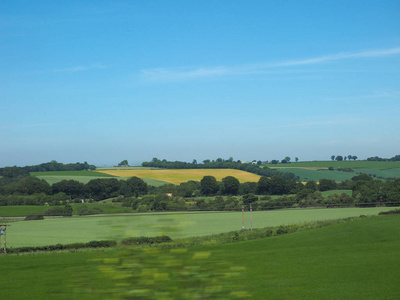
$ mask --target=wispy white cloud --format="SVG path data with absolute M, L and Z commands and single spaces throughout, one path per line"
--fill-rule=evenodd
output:
M 92 70 L 101 69 L 105 69 L 110 67 L 102 64 L 91 64 L 93 65 L 85 66 L 76 66 L 63 68 L 55 69 L 54 68 L 53 72 L 78 72 Z
M 231 76 L 249 74 L 247 75 L 255 74 L 272 73 L 277 72 L 279 68 L 313 65 L 321 64 L 329 62 L 351 59 L 374 58 L 391 56 L 400 54 L 400 47 L 393 48 L 349 53 L 344 52 L 331 55 L 321 56 L 303 59 L 281 61 L 277 62 L 254 64 L 250 64 L 230 67 L 230 66 L 207 67 L 195 68 L 186 67 L 184 68 L 165 68 L 145 69 L 141 71 L 141 76 L 144 81 L 157 82 L 180 81 L 191 80 L 201 78 L 208 78 L 226 76 Z

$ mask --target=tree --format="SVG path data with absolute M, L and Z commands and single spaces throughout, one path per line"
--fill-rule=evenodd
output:
M 291 158 L 288 156 L 286 156 L 284 160 L 286 160 L 286 162 L 290 162 Z
M 238 179 L 232 176 L 228 176 L 222 179 L 222 193 L 225 195 L 237 195 L 239 191 L 240 183 Z
M 62 192 L 69 196 L 73 198 L 83 197 L 85 193 L 85 188 L 84 184 L 78 181 L 74 180 L 62 180 L 61 182 L 55 183 L 51 186 L 53 194 L 56 194 Z
M 126 160 L 124 160 L 120 162 L 118 166 L 128 166 L 128 161 Z
M 247 194 L 242 197 L 243 203 L 244 204 L 250 204 L 255 202 L 258 201 L 258 197 L 256 195 L 249 193 L 251 194 Z
M 295 157 L 295 162 L 298 162 L 299 159 L 297 158 L 299 157 Z
M 148 192 L 148 187 L 147 183 L 143 181 L 144 180 L 135 176 L 126 180 L 126 187 L 128 188 L 127 192 L 130 194 L 125 196 L 132 196 L 138 197 L 144 195 L 146 195 Z
M 336 161 L 343 161 L 343 156 L 339 155 L 337 156 L 336 157 Z
M 335 155 L 332 155 L 331 158 L 332 161 L 336 160 L 335 159 Z
M 214 195 L 218 192 L 219 186 L 217 181 L 215 177 L 213 176 L 204 176 L 200 182 L 200 189 L 202 194 L 206 196 Z
M 354 157 L 352 155 L 348 155 L 347 157 L 349 161 Z
M 271 179 L 263 176 L 259 179 L 257 186 L 257 193 L 262 195 L 271 194 L 271 188 L 272 182 L 271 184 Z
M 305 188 L 308 189 L 315 191 L 319 190 L 318 189 L 318 185 L 314 180 L 310 180 L 305 184 Z
M 357 160 L 358 157 L 356 156 L 352 156 L 352 158 L 354 161 Z
M 319 184 L 319 189 L 322 193 L 322 191 L 335 190 L 337 187 L 337 185 L 335 181 L 334 180 L 326 179 L 320 179 Z
M 258 184 L 255 182 L 245 182 L 240 184 L 240 188 L 239 193 L 243 195 L 244 194 L 254 193 L 253 194 L 257 193 L 257 188 Z

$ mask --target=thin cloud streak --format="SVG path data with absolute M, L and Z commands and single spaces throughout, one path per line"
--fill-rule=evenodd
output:
M 141 71 L 142 80 L 149 82 L 166 82 L 183 81 L 201 78 L 205 78 L 225 76 L 247 75 L 267 73 L 273 73 L 274 69 L 288 67 L 313 65 L 322 64 L 328 62 L 350 59 L 354 59 L 371 58 L 392 56 L 400 54 L 400 47 L 386 49 L 374 50 L 351 53 L 341 53 L 330 55 L 304 59 L 296 60 L 289 60 L 280 62 L 263 64 L 253 64 L 234 67 L 227 67 L 223 66 L 215 67 L 207 67 L 194 69 L 186 68 L 165 68 L 145 69 Z
M 93 64 L 89 66 L 78 66 L 63 68 L 53 70 L 53 72 L 78 72 L 91 70 L 100 69 L 104 69 L 108 68 L 108 66 L 101 64 Z

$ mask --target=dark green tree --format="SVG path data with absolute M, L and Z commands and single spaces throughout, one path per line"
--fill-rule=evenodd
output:
M 125 184 L 128 189 L 126 193 L 128 193 L 129 194 L 125 196 L 133 196 L 138 197 L 144 195 L 146 195 L 148 192 L 148 186 L 146 182 L 144 182 L 144 180 L 135 176 L 126 180 Z
M 264 195 L 271 194 L 272 184 L 271 179 L 263 176 L 261 176 L 257 184 L 257 193 L 261 195 Z
M 214 176 L 204 176 L 201 181 L 200 184 L 200 189 L 202 194 L 206 196 L 209 196 L 214 195 L 218 192 L 219 188 L 218 182 Z
M 228 176 L 222 179 L 222 194 L 227 195 L 238 195 L 240 186 L 240 183 L 238 179 L 232 176 Z
M 319 191 L 324 191 L 333 190 L 337 189 L 337 185 L 335 181 L 334 180 L 326 179 L 320 179 L 319 182 Z
M 128 160 L 124 160 L 120 162 L 119 165 L 120 166 L 128 166 Z

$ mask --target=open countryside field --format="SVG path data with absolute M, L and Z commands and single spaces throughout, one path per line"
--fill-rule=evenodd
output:
M 112 177 L 114 176 L 104 173 L 100 173 L 95 171 L 91 171 L 83 170 L 81 171 L 51 171 L 35 172 L 31 172 L 29 175 L 38 177 L 39 176 L 72 176 L 99 177 Z
M 343 181 L 348 180 L 357 175 L 363 173 L 376 177 L 387 178 L 400 178 L 400 162 L 386 162 L 364 161 L 314 161 L 310 162 L 301 162 L 285 164 L 271 165 L 267 165 L 267 167 L 283 172 L 290 172 L 300 177 L 300 181 L 307 181 L 311 180 L 318 181 L 321 179 L 329 179 L 337 181 Z M 354 172 L 346 172 L 334 170 L 328 170 L 329 166 L 335 169 L 340 168 L 350 168 L 354 170 Z
M 299 177 L 302 182 L 310 181 L 311 180 L 318 181 L 321 179 L 328 179 L 338 181 L 342 181 L 349 180 L 353 177 L 357 175 L 356 173 L 352 172 L 345 172 L 332 170 L 332 171 L 325 169 L 312 170 L 303 168 L 280 168 L 282 169 L 277 169 L 281 172 L 288 172 L 293 173 Z
M 75 180 L 85 184 L 94 179 L 115 178 L 115 176 L 104 172 L 92 171 L 50 171 L 46 172 L 31 172 L 30 175 L 38 178 L 45 181 L 51 185 L 55 183 L 59 182 L 63 180 Z M 142 178 L 146 183 L 153 186 L 160 186 L 168 183 L 169 182 L 153 179 Z M 120 180 L 125 180 L 130 177 L 119 177 Z M 144 169 L 140 167 L 136 167 L 131 170 Z M 145 168 L 148 170 L 152 170 L 154 168 Z
M 219 181 L 228 176 L 233 176 L 241 182 L 257 182 L 261 176 L 240 170 L 228 169 L 170 169 L 148 170 L 139 169 L 137 170 L 104 170 L 98 171 L 103 173 L 119 177 L 130 177 L 137 176 L 135 177 L 166 181 L 166 182 L 174 184 L 178 184 L 192 180 L 195 181 L 199 181 L 205 176 L 213 176 Z
M 78 242 L 88 242 L 92 240 L 99 240 L 108 239 L 119 240 L 126 237 L 135 236 L 155 236 L 164 234 L 176 238 L 208 235 L 232 231 L 240 230 L 242 225 L 242 212 L 198 212 L 196 213 L 157 213 L 106 215 L 99 215 L 63 218 L 61 217 L 42 220 L 13 222 L 7 230 L 7 244 L 12 247 L 53 245 L 59 243 L 64 244 Z M 259 228 L 300 223 L 311 221 L 343 218 L 364 215 L 375 215 L 382 211 L 392 210 L 394 208 L 380 207 L 372 208 L 341 208 L 319 209 L 292 209 L 269 211 L 259 211 L 253 212 L 253 228 Z M 245 212 L 245 229 L 250 228 L 250 212 Z
M 118 299 L 118 292 L 124 287 L 132 292 L 138 287 L 132 286 L 135 277 L 113 276 L 112 264 L 128 257 L 123 254 L 134 253 L 138 263 L 131 266 L 140 266 L 144 270 L 156 270 L 176 253 L 175 261 L 184 264 L 201 254 L 208 258 L 198 259 L 195 267 L 215 274 L 214 269 L 223 267 L 226 272 L 236 271 L 236 275 L 218 281 L 218 286 L 228 292 L 222 299 L 232 299 L 231 291 L 238 289 L 251 299 L 360 299 L 364 300 L 387 299 L 400 299 L 398 285 L 400 257 L 398 251 L 400 244 L 400 219 L 399 214 L 358 220 L 332 226 L 255 240 L 211 246 L 205 246 L 179 250 L 163 250 L 148 252 L 143 257 L 138 250 L 97 252 L 59 253 L 40 255 L 16 255 L 0 256 L 1 269 L 6 275 L 2 281 L 2 298 L 10 299 Z M 160 281 L 161 286 L 150 285 L 146 287 L 154 292 L 161 288 L 164 281 L 170 286 L 180 285 L 193 286 L 190 282 L 173 280 Z M 162 271 L 168 274 L 173 274 L 177 272 L 176 264 Z M 140 273 L 142 269 L 131 271 Z M 153 294 L 152 300 L 158 298 Z
M 279 164 L 275 165 L 271 164 L 266 165 L 267 167 L 274 168 L 325 168 L 334 167 L 335 169 L 339 167 L 344 168 L 361 168 L 382 169 L 380 170 L 387 169 L 400 168 L 400 161 L 363 161 L 320 161 L 298 162 L 292 162 L 288 164 Z

